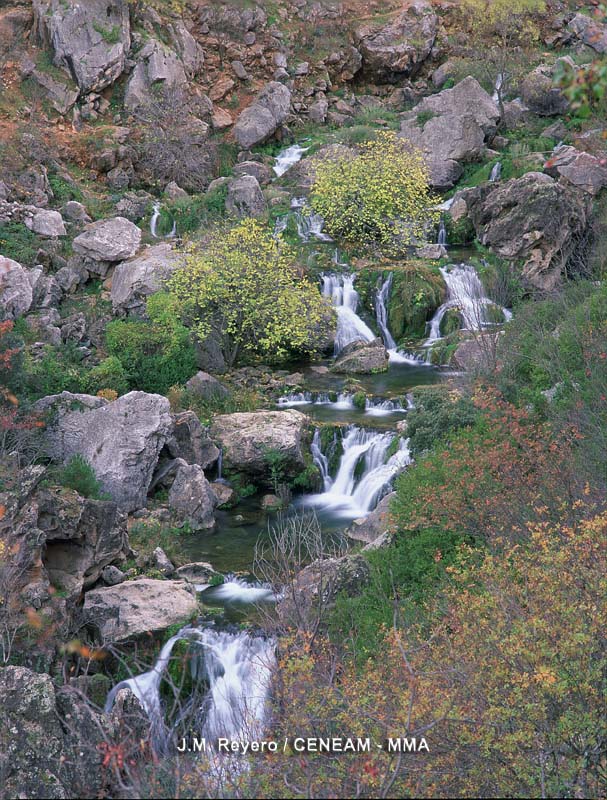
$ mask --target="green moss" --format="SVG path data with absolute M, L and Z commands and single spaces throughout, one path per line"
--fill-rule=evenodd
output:
M 359 391 L 354 394 L 352 399 L 354 407 L 360 410 L 364 411 L 366 407 L 366 395 L 364 391 Z
M 388 305 L 388 316 L 390 331 L 397 342 L 404 337 L 416 337 L 420 338 L 425 335 L 426 323 L 431 317 L 444 300 L 446 288 L 442 276 L 437 272 L 423 265 L 412 264 L 394 271 L 394 277 Z
M 440 332 L 443 337 L 458 332 L 461 328 L 461 315 L 459 310 L 455 308 L 451 309 L 448 309 L 441 321 L 440 328 Z

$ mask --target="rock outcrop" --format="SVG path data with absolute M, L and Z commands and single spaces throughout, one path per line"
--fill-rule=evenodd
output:
M 173 426 L 169 402 L 166 398 L 158 395 L 135 391 L 129 393 L 110 403 L 97 397 L 64 393 L 44 398 L 36 403 L 36 410 L 42 413 L 49 412 L 49 423 L 45 434 L 47 453 L 54 461 L 65 463 L 78 454 L 88 461 L 102 487 L 123 510 L 131 511 L 145 506 L 146 497 L 161 450 L 171 437 Z
M 244 149 L 248 149 L 269 139 L 286 120 L 290 111 L 291 103 L 291 92 L 286 86 L 274 81 L 265 86 L 252 104 L 241 113 L 234 127 L 234 134 L 239 145 Z
M 414 76 L 432 51 L 438 30 L 438 18 L 428 0 L 415 0 L 388 23 L 365 23 L 356 30 L 354 37 L 356 46 L 362 57 L 362 69 L 367 76 L 380 83 L 395 82 L 404 78 Z
M 141 240 L 141 230 L 130 221 L 122 217 L 115 217 L 90 224 L 85 231 L 74 239 L 73 244 L 74 251 L 95 262 L 116 262 L 131 258 L 138 250 Z
M 563 182 L 594 196 L 607 186 L 607 154 L 603 159 L 569 146 L 561 146 L 549 159 L 544 166 L 545 172 L 555 178 L 559 178 Z
M 584 236 L 588 221 L 590 209 L 589 197 L 565 185 L 542 173 L 530 172 L 518 179 L 496 184 L 486 184 L 466 193 L 465 198 L 469 214 L 481 243 L 505 258 L 525 261 L 521 275 L 534 287 L 549 291 L 557 286 L 578 243 Z
M 8 319 L 13 320 L 28 312 L 33 303 L 33 291 L 28 273 L 18 262 L 0 255 L 0 320 Z
M 221 415 L 214 418 L 210 431 L 211 436 L 223 451 L 223 463 L 226 470 L 245 473 L 255 476 L 269 475 L 268 458 L 273 454 L 279 454 L 282 458 L 282 468 L 286 477 L 295 477 L 306 465 L 304 454 L 307 448 L 308 417 L 297 411 L 262 411 Z
M 186 583 L 178 581 L 143 578 L 125 582 L 115 586 L 98 588 L 90 591 L 86 594 L 83 613 L 85 622 L 97 630 L 102 643 L 108 644 L 122 642 L 149 633 L 161 632 L 172 625 L 186 622 L 198 609 L 197 599 Z
M 406 113 L 401 124 L 399 136 L 408 140 L 424 153 L 430 170 L 430 181 L 432 186 L 443 189 L 450 188 L 461 175 L 463 163 L 481 160 L 486 151 L 485 141 L 496 133 L 499 111 L 496 103 L 474 78 L 467 77 L 451 89 L 447 89 L 426 98 L 411 111 Z
M 163 243 L 146 248 L 141 254 L 117 265 L 112 276 L 111 297 L 114 314 L 120 316 L 129 315 L 140 316 L 144 313 L 146 300 L 151 295 L 161 290 L 165 281 L 179 265 L 180 257 L 172 248 L 170 244 Z
M 40 40 L 54 52 L 54 62 L 74 78 L 82 94 L 100 91 L 113 83 L 124 71 L 127 55 L 131 45 L 129 7 L 127 0 L 89 0 L 85 3 L 74 0 L 33 0 L 36 30 Z
M 262 216 L 266 211 L 266 202 L 257 179 L 251 175 L 243 175 L 229 183 L 225 206 L 227 213 L 238 218 L 249 217 L 255 217 Z

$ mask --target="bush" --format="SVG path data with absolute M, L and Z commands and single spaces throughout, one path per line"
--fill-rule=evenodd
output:
M 81 455 L 75 455 L 59 473 L 58 482 L 65 487 L 72 489 L 85 498 L 98 499 L 102 499 L 101 487 L 91 466 Z
M 311 206 L 325 218 L 327 230 L 330 234 L 358 244 L 381 247 L 387 251 L 400 252 L 417 240 L 424 240 L 426 228 L 436 214 L 429 209 L 436 204 L 428 189 L 428 171 L 422 154 L 405 141 L 397 138 L 395 133 L 383 130 L 375 140 L 365 142 L 356 156 L 347 155 L 328 158 L 317 165 L 311 196 Z
M 40 243 L 39 237 L 21 223 L 12 222 L 10 223 L 0 224 L 0 251 L 4 256 L 14 260 L 25 266 L 32 266 L 36 264 L 36 258 Z
M 47 345 L 44 349 L 42 357 L 34 362 L 31 358 L 25 358 L 25 368 L 23 377 L 25 390 L 31 397 L 36 398 L 59 393 L 63 391 L 78 393 L 87 391 L 87 379 L 86 370 L 82 364 L 82 356 L 75 345 L 65 344 L 57 348 Z
M 196 353 L 190 332 L 181 322 L 176 299 L 165 293 L 159 293 L 148 298 L 147 310 L 150 321 L 114 321 L 108 324 L 106 332 L 106 342 L 109 354 L 124 368 L 122 374 L 113 360 L 110 365 L 114 379 L 120 384 L 125 375 L 129 388 L 166 394 L 172 386 L 185 383 L 196 371 Z
M 471 426 L 476 420 L 478 413 L 470 399 L 462 396 L 457 396 L 452 392 L 440 388 L 428 387 L 414 391 L 415 407 L 408 412 L 407 419 L 407 434 L 410 440 L 410 446 L 413 453 L 418 454 L 430 449 L 438 440 L 448 440 L 449 436 L 460 429 Z
M 92 393 L 98 393 L 103 390 L 112 390 L 118 395 L 126 393 L 129 387 L 128 376 L 119 358 L 115 356 L 110 356 L 99 363 L 101 364 L 91 369 L 87 376 L 88 390 Z

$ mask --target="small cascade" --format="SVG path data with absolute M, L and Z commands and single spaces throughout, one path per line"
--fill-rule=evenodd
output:
M 322 242 L 332 242 L 333 240 L 329 235 L 323 232 L 324 222 L 324 218 L 319 214 L 311 210 L 307 205 L 307 201 L 305 197 L 294 197 L 291 202 L 291 209 L 295 216 L 298 234 L 301 240 L 306 243 L 312 238 Z
M 177 222 L 173 221 L 173 226 L 171 232 L 163 237 L 158 236 L 157 229 L 158 223 L 161 213 L 161 205 L 159 202 L 155 202 L 153 206 L 153 213 L 150 222 L 150 231 L 151 235 L 155 238 L 174 238 L 176 235 L 176 223 Z
M 390 486 L 392 479 L 411 462 L 408 440 L 401 440 L 397 452 L 388 458 L 388 451 L 394 439 L 394 434 L 374 431 L 353 426 L 348 429 L 342 441 L 343 452 L 335 478 L 329 483 L 325 481 L 325 490 L 322 494 L 308 495 L 302 501 L 304 505 L 331 510 L 339 516 L 351 519 L 365 515 L 372 511 Z M 315 455 L 315 463 L 320 467 L 319 459 Z
M 311 446 L 311 451 L 314 462 L 318 468 L 323 481 L 323 488 L 325 492 L 329 491 L 332 483 L 332 479 L 330 475 L 328 459 L 322 451 L 320 436 L 320 429 L 316 428 Z
M 308 151 L 310 147 L 303 147 L 298 144 L 294 144 L 279 152 L 275 159 L 275 163 L 273 169 L 277 177 L 281 177 L 286 172 L 294 165 L 300 161 L 304 153 Z
M 490 173 L 489 180 L 491 182 L 498 182 L 501 177 L 502 167 L 502 163 L 498 161 L 492 168 Z
M 275 219 L 275 222 L 273 234 L 274 238 L 278 238 L 286 229 L 288 225 L 289 214 L 285 214 L 280 216 Z
M 242 632 L 236 634 L 212 629 L 199 629 L 186 626 L 166 642 L 152 670 L 118 683 L 109 693 L 105 705 L 105 713 L 110 713 L 118 691 L 129 688 L 139 700 L 150 720 L 155 748 L 159 751 L 166 747 L 169 732 L 165 724 L 160 694 L 160 683 L 168 665 L 173 647 L 180 639 L 191 639 L 194 652 L 190 661 L 193 680 L 197 682 L 207 681 L 209 687 L 202 706 L 199 733 L 211 746 L 218 737 L 251 740 L 263 733 L 271 675 L 275 665 L 275 644 L 272 640 Z
M 423 359 L 415 355 L 405 351 L 397 349 L 396 343 L 389 330 L 388 323 L 388 313 L 387 308 L 393 280 L 393 273 L 390 272 L 378 291 L 375 300 L 376 319 L 382 335 L 388 354 L 389 360 L 393 363 L 406 363 L 417 366 L 427 364 Z
M 441 219 L 439 225 L 437 240 L 438 245 L 446 246 L 448 242 L 447 241 L 447 231 L 445 222 L 443 217 Z
M 359 340 L 366 342 L 372 341 L 376 338 L 374 333 L 356 313 L 359 297 L 353 285 L 354 279 L 353 275 L 331 273 L 322 275 L 323 287 L 322 291 L 324 296 L 331 299 L 336 309 L 338 320 L 335 344 L 335 354 L 339 353 L 347 344 Z
M 216 586 L 204 586 L 201 596 L 203 600 L 210 601 L 217 601 L 228 604 L 248 604 L 274 602 L 276 598 L 270 586 L 259 583 L 250 583 L 234 575 L 227 575 L 223 583 Z
M 336 411 L 356 411 L 357 407 L 354 402 L 354 394 L 340 393 L 332 397 L 326 392 L 311 393 L 307 392 L 286 394 L 277 400 L 277 406 L 283 408 L 295 407 L 306 405 L 327 406 Z M 389 414 L 402 413 L 406 411 L 400 400 L 383 399 L 366 397 L 364 413 L 374 416 L 383 416 Z
M 440 326 L 443 318 L 449 309 L 457 309 L 462 319 L 462 329 L 467 330 L 479 330 L 494 323 L 487 318 L 487 309 L 497 305 L 486 296 L 483 286 L 474 267 L 468 264 L 458 264 L 440 270 L 447 287 L 447 301 L 438 308 L 429 324 L 430 332 L 424 346 L 428 347 L 441 338 Z M 502 307 L 503 316 L 506 321 L 510 320 L 512 316 L 511 312 Z
M 503 86 L 505 77 L 504 73 L 499 73 L 496 78 L 494 87 L 494 91 L 492 95 L 492 98 L 495 103 L 499 102 L 500 92 Z

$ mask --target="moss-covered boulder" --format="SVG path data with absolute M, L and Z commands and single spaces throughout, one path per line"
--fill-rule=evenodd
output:
M 444 302 L 446 294 L 446 286 L 440 273 L 422 264 L 408 264 L 394 271 L 394 275 L 388 307 L 388 314 L 389 326 L 393 336 L 397 342 L 404 337 L 423 337 L 425 333 L 426 323 L 432 316 L 438 307 Z
M 445 313 L 440 323 L 440 332 L 442 336 L 447 336 L 460 330 L 462 326 L 462 321 L 460 311 L 456 308 L 450 308 Z

